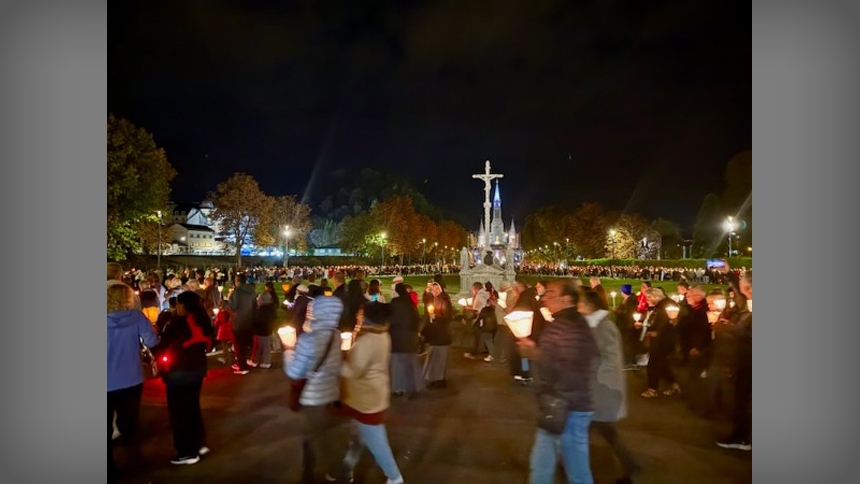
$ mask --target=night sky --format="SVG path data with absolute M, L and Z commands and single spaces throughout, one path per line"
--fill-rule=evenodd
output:
M 735 153 L 751 149 L 751 18 L 749 3 L 681 0 L 657 2 L 602 0 L 586 6 L 568 0 L 391 2 L 371 1 L 144 1 L 112 2 L 108 20 L 108 110 L 150 131 L 178 172 L 171 197 L 177 201 L 197 201 L 237 170 L 253 175 L 270 195 L 296 194 L 314 204 L 343 185 L 344 169 L 366 167 L 403 174 L 433 202 L 475 230 L 482 214 L 483 184 L 470 175 L 481 172 L 487 158 L 500 173 L 505 223 L 513 216 L 520 229 L 528 213 L 541 206 L 596 201 L 608 208 L 673 219 L 690 230 L 704 194 L 722 191 L 724 166 Z

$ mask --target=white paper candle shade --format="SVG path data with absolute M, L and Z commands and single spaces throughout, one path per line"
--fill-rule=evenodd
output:
M 707 315 L 708 322 L 712 324 L 716 323 L 719 317 L 720 311 L 709 311 L 708 310 Z
M 503 317 L 515 337 L 520 338 L 528 337 L 531 333 L 533 320 L 533 311 L 514 311 Z
M 213 314 L 217 316 L 217 315 L 220 311 L 220 309 L 218 308 L 213 308 Z
M 720 311 L 724 310 L 726 306 L 726 300 L 721 298 L 722 299 L 715 299 L 714 302 L 714 306 Z
M 288 347 L 294 347 L 297 341 L 297 336 L 296 329 L 291 326 L 286 326 L 278 329 L 278 334 L 283 344 Z
M 678 316 L 680 309 L 678 306 L 674 305 L 667 305 L 665 308 L 668 317 L 672 320 L 676 319 Z
M 341 351 L 349 351 L 353 344 L 353 332 L 341 332 Z
M 506 302 L 507 292 L 503 292 L 499 294 L 499 298 L 497 302 L 497 303 L 501 308 L 505 309 L 506 307 Z
M 635 322 L 639 322 L 641 320 L 642 316 L 642 314 L 637 312 L 633 314 L 633 318 Z
M 747 303 L 747 308 L 750 313 L 752 312 L 752 301 L 753 300 L 749 299 L 745 302 Z

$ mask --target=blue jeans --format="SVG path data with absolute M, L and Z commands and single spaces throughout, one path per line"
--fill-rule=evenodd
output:
M 387 438 L 386 428 L 384 424 L 376 425 L 367 425 L 353 420 L 354 429 L 352 438 L 344 462 L 345 467 L 350 471 L 354 468 L 360 458 L 364 445 L 368 448 L 379 466 L 388 479 L 395 480 L 401 477 L 401 473 L 396 463 Z
M 554 435 L 542 429 L 538 429 L 530 460 L 530 484 L 553 484 L 557 459 L 560 450 L 568 484 L 593 484 L 593 477 L 590 469 L 589 454 L 589 436 L 588 431 L 593 412 L 570 412 L 565 427 L 564 432 L 560 435 Z

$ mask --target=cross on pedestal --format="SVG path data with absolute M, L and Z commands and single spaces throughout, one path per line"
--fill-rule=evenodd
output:
M 482 174 L 473 174 L 471 177 L 484 181 L 485 185 L 485 203 L 484 201 L 485 217 L 484 228 L 487 239 L 489 239 L 490 219 L 490 214 L 491 204 L 490 199 L 491 183 L 492 179 L 503 178 L 503 174 L 491 174 L 490 160 L 486 160 L 485 165 L 485 172 Z M 488 247 L 489 245 L 489 240 L 485 241 Z

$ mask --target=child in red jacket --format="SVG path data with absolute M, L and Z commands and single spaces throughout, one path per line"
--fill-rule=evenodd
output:
M 220 309 L 215 317 L 213 325 L 216 330 L 216 339 L 219 341 L 222 354 L 218 361 L 226 365 L 231 365 L 233 358 L 230 351 L 231 347 L 234 342 L 233 325 L 233 313 L 229 306 L 228 300 L 222 300 Z

